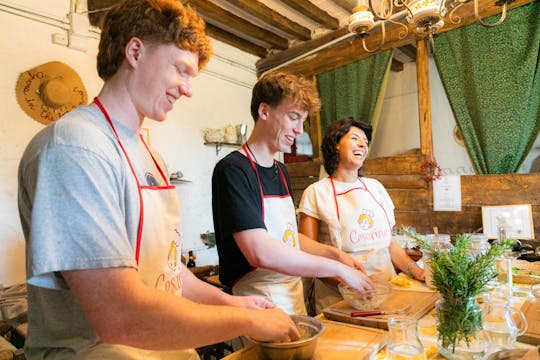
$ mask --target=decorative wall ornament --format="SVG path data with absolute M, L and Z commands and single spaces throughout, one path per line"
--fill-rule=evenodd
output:
M 420 169 L 419 174 L 423 180 L 427 182 L 431 182 L 439 179 L 442 175 L 442 168 L 438 165 L 436 161 L 425 161 L 420 167 Z
M 84 85 L 81 79 L 74 69 L 63 63 L 58 61 L 53 61 L 38 66 L 26 71 L 20 75 L 16 85 L 16 95 L 18 103 L 25 113 L 35 120 L 45 125 L 52 123 L 63 115 L 79 105 L 87 103 L 88 99 L 87 93 Z

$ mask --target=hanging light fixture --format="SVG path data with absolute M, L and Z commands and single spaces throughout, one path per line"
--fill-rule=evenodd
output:
M 349 18 L 349 31 L 361 37 L 363 49 L 367 52 L 374 52 L 379 50 L 384 44 L 386 40 L 386 24 L 390 23 L 403 27 L 398 34 L 399 39 L 405 38 L 410 30 L 407 24 L 412 24 L 416 33 L 426 35 L 433 47 L 433 37 L 444 25 L 444 17 L 449 14 L 448 19 L 453 25 L 461 23 L 461 19 L 455 11 L 469 1 L 474 1 L 474 12 L 477 22 L 486 27 L 491 27 L 501 24 L 506 18 L 507 5 L 516 0 L 497 0 L 496 5 L 502 6 L 501 17 L 495 23 L 488 23 L 482 20 L 479 13 L 478 4 L 479 0 L 358 0 L 357 5 L 353 10 L 353 14 Z M 378 45 L 371 49 L 366 46 L 366 40 L 373 28 L 380 26 L 380 39 Z

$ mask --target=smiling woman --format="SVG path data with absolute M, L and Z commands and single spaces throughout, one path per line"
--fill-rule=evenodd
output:
M 309 186 L 304 192 L 298 208 L 300 220 L 299 231 L 305 235 L 324 244 L 331 245 L 348 253 L 363 265 L 367 274 L 376 276 L 378 280 L 388 281 L 396 275 L 394 264 L 402 271 L 406 271 L 419 280 L 424 280 L 423 270 L 418 267 L 392 237 L 392 228 L 395 224 L 392 201 L 381 183 L 375 179 L 360 177 L 360 171 L 368 154 L 372 131 L 371 126 L 364 122 L 348 117 L 332 123 L 327 127 L 322 144 L 324 167 L 329 176 Z M 336 280 L 325 280 L 317 279 L 314 284 L 315 290 L 316 311 L 320 312 L 324 308 L 342 299 L 336 285 Z

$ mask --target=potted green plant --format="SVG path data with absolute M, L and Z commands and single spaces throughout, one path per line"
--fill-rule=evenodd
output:
M 493 243 L 487 251 L 475 254 L 471 252 L 471 243 L 469 234 L 460 234 L 455 237 L 453 247 L 445 249 L 433 248 L 425 239 L 410 228 L 404 227 L 403 230 L 405 234 L 416 240 L 421 249 L 430 253 L 429 263 L 431 267 L 433 279 L 433 284 L 441 296 L 436 305 L 436 319 L 439 353 L 449 359 L 471 359 L 482 358 L 484 350 L 482 342 L 478 342 L 478 333 L 482 328 L 482 313 L 476 298 L 486 287 L 487 283 L 497 277 L 496 262 L 510 246 L 510 240 Z

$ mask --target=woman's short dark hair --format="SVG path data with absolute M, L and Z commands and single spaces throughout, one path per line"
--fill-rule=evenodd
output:
M 356 127 L 362 130 L 365 134 L 368 140 L 371 141 L 372 131 L 372 126 L 365 122 L 360 120 L 356 120 L 352 117 L 348 116 L 334 122 L 330 123 L 326 129 L 322 144 L 323 164 L 326 172 L 331 176 L 336 170 L 339 163 L 339 154 L 336 147 L 339 142 L 349 131 L 352 127 Z

